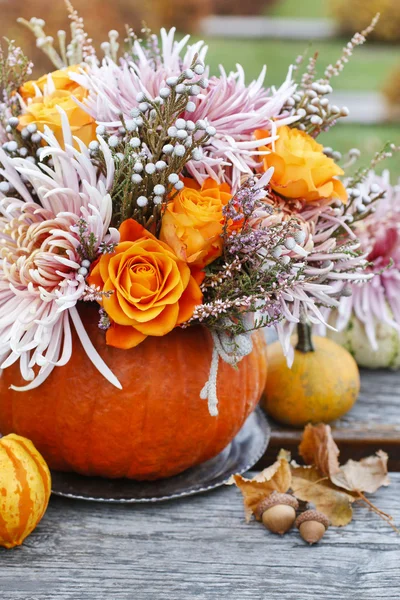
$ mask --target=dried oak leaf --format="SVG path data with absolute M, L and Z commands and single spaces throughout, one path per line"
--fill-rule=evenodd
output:
M 388 455 L 380 449 L 375 455 L 356 461 L 350 459 L 345 465 L 341 466 L 339 472 L 331 476 L 331 480 L 336 486 L 352 492 L 363 493 L 363 492 L 372 493 L 376 492 L 381 486 L 388 486 L 390 482 L 387 469 Z
M 316 509 L 324 514 L 334 526 L 345 526 L 352 520 L 352 509 L 351 505 L 355 498 L 344 490 L 337 487 L 314 466 L 304 467 L 296 465 L 292 467 L 292 491 L 294 496 L 298 499 L 314 504 Z
M 299 453 L 306 464 L 316 466 L 322 474 L 331 478 L 335 473 L 339 472 L 340 467 L 338 459 L 339 454 L 339 450 L 333 439 L 330 426 L 321 423 L 315 426 L 308 424 L 304 430 L 302 440 L 299 446 Z
M 252 515 L 255 511 L 260 501 L 271 494 L 274 490 L 280 493 L 286 493 L 291 486 L 291 480 L 290 455 L 285 451 L 281 451 L 278 456 L 277 461 L 250 480 L 245 478 L 240 475 L 233 475 L 228 482 L 228 484 L 236 484 L 243 494 L 243 499 L 244 505 L 246 522 L 250 521 Z

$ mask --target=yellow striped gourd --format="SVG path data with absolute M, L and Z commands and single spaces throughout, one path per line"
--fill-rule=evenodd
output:
M 12 548 L 21 544 L 24 540 L 36 527 L 46 511 L 51 491 L 51 479 L 49 470 L 46 463 L 31 441 L 23 437 L 13 434 L 0 438 L 0 546 L 7 548 Z

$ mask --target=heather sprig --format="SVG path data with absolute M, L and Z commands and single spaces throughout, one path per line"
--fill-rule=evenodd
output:
M 334 65 L 330 64 L 325 70 L 324 77 L 324 81 L 329 81 L 333 76 L 337 76 L 341 73 L 345 66 L 349 61 L 354 49 L 358 46 L 363 45 L 366 41 L 369 34 L 373 32 L 380 18 L 380 13 L 377 13 L 374 17 L 369 25 L 365 29 L 360 32 L 356 32 L 344 48 L 341 56 Z
M 0 46 L 0 83 L 3 101 L 11 103 L 10 107 L 12 112 L 16 109 L 16 103 L 12 103 L 12 93 L 16 91 L 26 80 L 31 75 L 33 67 L 33 63 L 26 57 L 20 47 L 16 46 L 14 40 L 4 39 L 7 45 L 6 51 Z
M 97 258 L 98 252 L 98 241 L 94 233 L 89 230 L 88 223 L 84 218 L 79 218 L 74 229 L 79 236 L 80 245 L 77 249 L 77 251 L 82 260 L 86 260 L 91 262 Z
M 87 302 L 102 302 L 104 298 L 109 298 L 113 294 L 112 290 L 108 291 L 104 291 L 98 286 L 90 285 L 86 284 L 83 295 L 82 294 L 81 300 Z M 105 313 L 104 316 L 105 319 Z
M 242 316 L 249 313 L 260 315 L 253 324 L 255 328 L 275 323 L 282 315 L 278 308 L 280 295 L 285 289 L 289 289 L 301 276 L 305 266 L 297 257 L 293 259 L 287 255 L 282 256 L 279 249 L 286 244 L 292 247 L 291 243 L 298 230 L 297 219 L 285 221 L 269 227 L 254 228 L 251 223 L 258 209 L 273 213 L 273 208 L 266 206 L 262 198 L 266 195 L 255 178 L 249 178 L 224 208 L 225 219 L 222 236 L 224 241 L 224 253 L 222 257 L 207 267 L 205 280 L 202 285 L 204 300 L 202 305 L 196 308 L 190 323 L 200 322 L 217 331 L 229 330 L 232 335 L 244 334 Z M 231 324 L 226 324 L 229 315 Z

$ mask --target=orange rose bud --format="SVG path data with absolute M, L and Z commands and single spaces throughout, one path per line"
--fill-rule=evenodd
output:
M 190 319 L 196 306 L 202 302 L 202 294 L 199 286 L 186 263 L 175 255 L 169 246 L 156 238 L 138 223 L 132 219 L 127 219 L 120 227 L 120 241 L 113 253 L 102 255 L 93 268 L 88 278 L 89 284 L 99 286 L 105 292 L 112 292 L 103 298 L 102 305 L 111 320 L 111 327 L 107 330 L 106 337 L 107 344 L 118 348 L 127 349 L 136 346 L 148 336 L 164 336 L 175 327 Z
M 348 198 L 346 190 L 342 182 L 335 176 L 344 175 L 343 170 L 330 158 L 323 153 L 323 146 L 308 134 L 295 128 L 291 128 L 287 126 L 283 126 L 278 129 L 279 138 L 275 143 L 275 148 L 263 146 L 259 150 L 270 150 L 271 152 L 263 157 L 264 169 L 275 167 L 271 182 L 272 189 L 283 197 L 295 199 L 303 199 L 308 202 L 326 198 L 336 198 L 346 203 Z M 256 139 L 261 139 L 268 136 L 269 132 L 257 130 L 255 134 Z
M 184 179 L 185 186 L 169 203 L 163 218 L 160 239 L 168 244 L 179 257 L 191 265 L 203 268 L 221 255 L 223 242 L 221 237 L 224 219 L 222 211 L 224 206 L 228 203 L 232 196 L 229 186 L 225 184 L 220 185 L 212 179 L 207 179 L 201 187 L 193 180 L 189 178 Z

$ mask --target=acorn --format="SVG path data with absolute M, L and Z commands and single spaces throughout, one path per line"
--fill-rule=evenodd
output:
M 315 510 L 307 510 L 298 516 L 296 520 L 296 526 L 299 530 L 301 536 L 307 543 L 314 544 L 320 541 L 329 525 L 329 519 L 322 513 Z
M 282 535 L 288 531 L 292 526 L 296 517 L 296 511 L 298 508 L 298 501 L 292 495 L 274 492 L 263 500 L 258 505 L 255 512 L 257 518 L 261 519 L 265 527 L 274 533 Z

